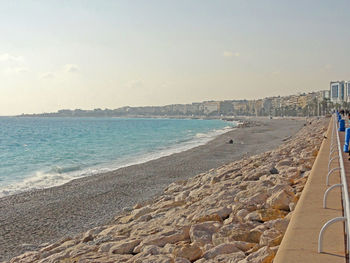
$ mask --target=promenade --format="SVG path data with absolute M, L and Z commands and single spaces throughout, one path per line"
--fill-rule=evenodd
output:
M 287 230 L 273 262 L 276 263 L 310 263 L 314 262 L 321 263 L 330 263 L 346 262 L 344 227 L 344 223 L 340 222 L 333 224 L 325 230 L 323 245 L 323 253 L 318 253 L 318 241 L 319 233 L 323 225 L 329 220 L 336 217 L 341 217 L 343 213 L 341 195 L 341 190 L 339 187 L 334 189 L 329 193 L 327 201 L 327 208 L 323 209 L 323 197 L 327 187 L 326 182 L 326 178 L 328 171 L 328 167 L 333 121 L 332 117 L 327 132 L 327 138 L 323 141 L 307 182 L 292 217 Z M 336 171 L 330 177 L 330 185 L 340 183 L 340 172 Z M 331 167 L 338 167 L 338 161 L 334 160 Z M 343 139 L 345 133 L 341 132 L 339 137 Z M 344 163 L 350 162 L 345 158 Z

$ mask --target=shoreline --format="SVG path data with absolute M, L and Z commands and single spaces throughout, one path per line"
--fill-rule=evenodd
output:
M 187 138 L 180 142 L 175 144 L 174 141 L 171 145 L 158 147 L 147 152 L 139 153 L 132 156 L 128 156 L 122 160 L 118 159 L 90 166 L 86 166 L 82 169 L 76 170 L 69 172 L 61 173 L 50 170 L 40 169 L 35 172 L 32 172 L 30 176 L 21 179 L 21 181 L 14 182 L 3 187 L 0 186 L 0 199 L 4 197 L 33 191 L 46 189 L 63 185 L 77 179 L 80 179 L 85 177 L 96 176 L 131 166 L 141 164 L 177 153 L 193 149 L 193 148 L 207 144 L 210 141 L 230 131 L 232 131 L 238 128 L 240 124 L 238 121 L 235 126 L 226 121 L 228 125 L 222 128 L 215 129 L 201 133 L 197 133 L 193 138 Z M 203 136 L 196 136 L 199 134 Z
M 3 251 L 1 261 L 30 250 L 38 249 L 44 243 L 53 242 L 65 236 L 70 236 L 91 228 L 111 221 L 116 214 L 120 213 L 123 209 L 127 210 L 135 204 L 149 200 L 161 192 L 166 186 L 175 181 L 187 179 L 201 173 L 248 156 L 258 154 L 274 148 L 281 144 L 285 138 L 293 135 L 303 126 L 305 119 L 293 119 L 276 120 L 257 119 L 261 126 L 248 127 L 234 130 L 221 135 L 206 144 L 181 152 L 147 162 L 118 169 L 114 171 L 73 180 L 61 186 L 17 194 L 0 198 L 0 251 Z M 234 144 L 226 143 L 233 138 Z

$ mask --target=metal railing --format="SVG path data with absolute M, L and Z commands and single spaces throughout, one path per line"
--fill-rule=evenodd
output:
M 323 203 L 323 207 L 327 209 L 327 203 L 326 203 L 329 192 L 340 186 L 342 194 L 343 212 L 343 216 L 334 218 L 326 222 L 321 229 L 319 234 L 318 245 L 318 252 L 321 253 L 323 252 L 323 238 L 325 230 L 331 225 L 336 222 L 345 222 L 346 248 L 346 255 L 350 250 L 350 246 L 349 231 L 350 227 L 349 223 L 350 215 L 350 205 L 349 196 L 344 165 L 342 154 L 342 150 L 339 137 L 337 121 L 336 115 L 333 115 L 333 125 L 331 137 L 331 141 L 329 158 L 328 167 L 328 171 L 326 179 L 326 185 L 329 186 L 329 178 L 332 173 L 336 171 L 340 171 L 341 183 L 330 186 L 326 191 L 324 195 Z M 339 166 L 337 167 L 331 168 L 335 160 L 338 160 Z

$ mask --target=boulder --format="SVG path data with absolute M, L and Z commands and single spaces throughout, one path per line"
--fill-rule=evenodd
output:
M 142 207 L 138 209 L 133 210 L 131 214 L 133 216 L 134 220 L 135 220 L 142 216 L 150 213 L 153 212 L 153 209 L 147 206 L 143 207 Z
M 249 214 L 249 211 L 246 209 L 243 209 L 239 210 L 236 214 L 236 218 L 242 222 L 243 222 L 245 217 Z
M 70 250 L 69 249 L 56 253 L 49 255 L 51 256 L 45 257 L 41 257 L 42 259 L 36 262 L 41 263 L 46 263 L 46 262 L 50 263 L 66 261 L 68 259 L 69 259 Z
M 283 237 L 282 233 L 275 229 L 267 229 L 269 230 L 265 230 L 262 235 L 261 235 L 259 244 L 262 246 L 267 246 L 271 247 L 279 245 L 281 242 Z
M 175 201 L 185 201 L 188 196 L 190 192 L 188 190 L 186 191 L 180 192 L 179 194 L 175 196 Z
M 290 219 L 289 217 L 285 217 L 285 218 L 282 219 L 282 218 L 269 221 L 265 222 L 264 225 L 265 226 L 270 229 L 272 228 L 275 229 L 284 234 L 286 232 Z M 265 228 L 264 231 L 266 230 Z
M 217 214 L 209 214 L 205 215 L 200 215 L 195 217 L 192 221 L 196 223 L 211 221 L 221 222 L 223 221 L 221 217 Z
M 57 247 L 56 247 L 53 249 L 46 251 L 42 253 L 41 254 L 41 258 L 45 258 L 49 257 L 49 256 L 54 254 L 58 254 L 65 251 L 70 248 L 74 246 L 77 242 L 77 241 L 67 238 L 67 241 L 66 241 L 62 243 Z
M 209 250 L 203 254 L 203 258 L 208 259 L 212 259 L 219 255 L 225 254 L 229 254 L 237 252 L 241 252 L 242 251 L 238 248 L 237 247 L 235 243 L 223 243 Z
M 277 169 L 279 169 L 279 168 L 284 166 L 288 166 L 288 167 L 292 165 L 292 163 L 293 163 L 291 159 L 284 159 L 280 161 L 279 161 L 276 166 Z
M 284 218 L 288 213 L 289 212 L 277 209 L 272 208 L 268 208 L 266 209 L 261 209 L 257 211 L 259 214 L 260 219 L 264 222 L 280 218 Z
M 192 262 L 187 259 L 178 257 L 176 258 L 175 259 L 174 263 L 190 263 Z
M 289 211 L 289 205 L 290 203 L 295 201 L 295 196 L 293 192 L 291 191 L 287 191 L 284 189 L 274 194 L 270 197 L 267 199 L 266 204 L 270 207 L 281 210 Z
M 252 232 L 250 230 L 250 226 L 245 224 L 238 224 L 232 223 L 234 224 L 224 225 L 217 233 L 213 234 L 212 239 L 213 244 L 219 244 L 236 241 L 243 241 L 251 243 L 258 243 L 260 238 L 260 233 Z
M 159 207 L 159 211 L 161 211 L 177 207 L 185 205 L 187 203 L 183 200 L 177 201 L 169 200 L 171 201 L 162 202 Z
M 280 172 L 274 167 L 273 167 L 269 170 L 270 174 L 277 174 Z
M 9 262 L 12 263 L 27 263 L 36 262 L 40 257 L 40 253 L 36 251 L 30 251 L 32 252 L 27 252 L 10 260 Z
M 205 222 L 197 224 L 191 226 L 189 234 L 190 234 L 190 238 L 192 242 L 196 242 L 202 246 L 208 243 L 212 243 L 212 235 L 218 231 L 218 230 L 222 225 L 222 224 L 215 221 L 208 221 L 210 222 Z
M 98 248 L 98 246 L 94 245 L 90 245 L 82 243 L 72 247 L 72 248 L 69 254 L 70 257 L 77 257 L 81 255 L 85 254 L 89 252 L 96 251 Z
M 216 256 L 214 259 L 205 262 L 212 263 L 236 263 L 241 260 L 245 258 L 245 253 L 241 252 L 236 252 L 234 253 L 228 254 L 224 254 Z
M 248 251 L 253 248 L 256 244 L 257 243 L 253 243 L 242 241 L 230 241 L 229 238 L 225 238 L 227 239 L 223 239 L 221 243 L 217 242 L 214 242 L 214 246 L 217 246 L 224 243 L 228 243 L 233 244 L 239 249 L 244 252 Z M 213 248 L 212 246 L 211 248 L 205 250 L 207 250 Z
M 249 256 L 242 260 L 237 263 L 269 263 L 273 262 L 273 257 L 274 259 L 275 253 L 268 247 L 266 246 L 261 248 L 255 252 L 251 253 Z
M 151 256 L 146 256 L 146 257 L 134 260 L 131 260 L 131 259 L 127 262 L 138 263 L 173 263 L 174 261 L 174 259 L 169 255 L 149 255 Z
M 141 242 L 139 246 L 135 247 L 134 252 L 135 253 L 139 253 L 144 246 L 149 245 L 153 245 L 161 247 L 163 247 L 167 244 L 173 244 L 180 241 L 187 241 L 190 239 L 189 232 L 190 227 L 184 227 L 174 230 L 169 228 L 159 233 L 154 234 L 147 237 Z
M 257 189 L 257 191 L 260 191 L 252 196 L 240 199 L 240 202 L 246 206 L 247 207 L 251 206 L 255 206 L 259 204 L 263 204 L 265 203 L 268 196 L 265 192 L 263 188 Z
M 146 246 L 142 248 L 141 253 L 143 253 L 145 255 L 155 255 L 162 254 L 162 248 L 159 247 L 154 245 L 148 245 L 150 246 Z
M 127 262 L 134 256 L 129 254 L 125 255 L 116 254 L 118 255 L 112 255 L 104 253 L 100 253 L 95 251 L 94 252 L 90 252 L 76 257 L 61 261 L 53 261 L 56 262 L 76 262 L 83 263 L 90 262 L 111 263 L 123 263 Z M 45 261 L 45 263 L 49 262 Z
M 289 204 L 289 209 L 291 212 L 295 210 L 295 208 L 296 204 L 293 202 Z
M 130 254 L 133 252 L 134 248 L 140 244 L 141 240 L 142 239 L 137 239 L 133 240 L 127 240 L 116 242 L 109 250 L 110 253 L 113 254 Z
M 182 243 L 180 242 L 175 248 L 173 252 L 173 256 L 174 254 L 175 258 L 178 257 L 187 259 L 190 261 L 194 261 L 200 258 L 202 254 L 202 251 L 198 245 L 194 244 Z
M 254 211 L 248 214 L 244 217 L 244 221 L 261 221 L 260 215 L 258 211 Z

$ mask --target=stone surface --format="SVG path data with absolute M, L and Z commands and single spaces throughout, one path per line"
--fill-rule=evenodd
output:
M 261 248 L 255 252 L 251 253 L 249 256 L 242 260 L 237 263 L 269 263 L 273 262 L 273 257 L 274 259 L 275 253 L 268 247 L 266 246 Z
M 151 256 L 147 256 L 144 258 L 142 258 L 135 260 L 130 261 L 130 260 L 127 262 L 134 263 L 173 263 L 174 261 L 172 257 L 168 255 L 153 255 Z
M 184 258 L 190 260 L 190 261 L 194 261 L 198 259 L 202 256 L 202 251 L 198 245 L 194 244 L 187 244 L 189 243 L 181 244 L 181 243 L 177 245 L 173 251 L 173 254 L 175 258 L 178 257 Z
M 235 243 L 223 243 L 209 250 L 203 254 L 203 258 L 208 259 L 212 259 L 219 255 L 225 254 L 229 254 L 237 252 L 241 252 L 242 251 L 238 248 L 237 247 Z
M 222 224 L 215 221 L 211 221 L 213 222 L 207 222 L 196 224 L 191 226 L 190 231 L 190 238 L 192 242 L 196 242 L 202 246 L 209 243 L 212 243 L 212 235 L 217 232 L 222 225 Z
M 260 237 L 260 240 L 259 245 L 263 246 L 267 246 L 271 247 L 279 245 L 282 240 L 283 236 L 283 234 L 277 230 L 275 229 L 268 229 L 267 231 L 266 229 Z
M 267 205 L 271 207 L 276 209 L 289 211 L 289 204 L 293 202 L 295 202 L 295 195 L 292 191 L 282 190 L 273 195 L 267 199 Z
M 114 245 L 109 249 L 109 252 L 113 254 L 131 254 L 136 246 L 141 242 L 140 238 L 135 240 L 121 241 Z

